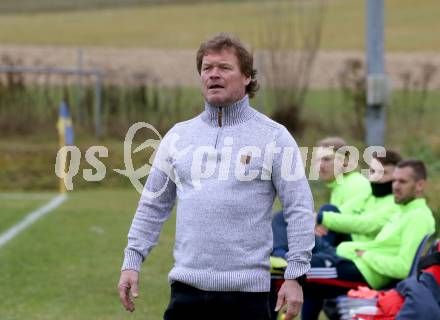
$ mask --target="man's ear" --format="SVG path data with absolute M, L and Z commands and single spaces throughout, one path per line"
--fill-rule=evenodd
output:
M 246 78 L 245 81 L 245 86 L 249 85 L 251 81 L 251 77 L 250 76 Z
M 422 179 L 416 182 L 416 192 L 419 193 L 423 193 L 425 189 L 426 185 L 426 180 Z

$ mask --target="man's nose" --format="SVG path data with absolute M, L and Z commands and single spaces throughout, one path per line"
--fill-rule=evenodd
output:
M 211 78 L 218 78 L 219 76 L 219 69 L 214 67 L 214 68 L 211 69 L 209 76 Z

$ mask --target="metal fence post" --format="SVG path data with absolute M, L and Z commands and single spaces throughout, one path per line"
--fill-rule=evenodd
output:
M 376 145 L 384 145 L 385 129 L 386 116 L 385 107 L 388 101 L 389 91 L 388 80 L 384 69 L 384 0 L 367 0 L 366 5 L 367 17 L 366 21 L 367 41 L 366 47 L 367 61 L 367 106 L 365 118 L 366 138 L 366 143 L 371 146 Z

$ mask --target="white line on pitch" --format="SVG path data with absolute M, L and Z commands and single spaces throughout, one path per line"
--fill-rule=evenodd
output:
M 19 233 L 28 227 L 40 218 L 55 209 L 64 202 L 67 198 L 67 194 L 60 194 L 53 198 L 50 202 L 30 213 L 22 220 L 0 235 L 0 247 L 7 243 L 7 242 L 13 238 Z

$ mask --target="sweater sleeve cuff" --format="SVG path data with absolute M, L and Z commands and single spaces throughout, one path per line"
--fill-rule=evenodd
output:
M 137 252 L 132 250 L 126 249 L 125 251 L 125 255 L 123 264 L 121 270 L 129 270 L 127 269 L 138 271 L 139 273 L 143 259 L 143 258 L 141 254 Z
M 285 279 L 295 279 L 307 273 L 310 268 L 310 264 L 309 262 L 305 262 L 289 261 L 284 276 Z

